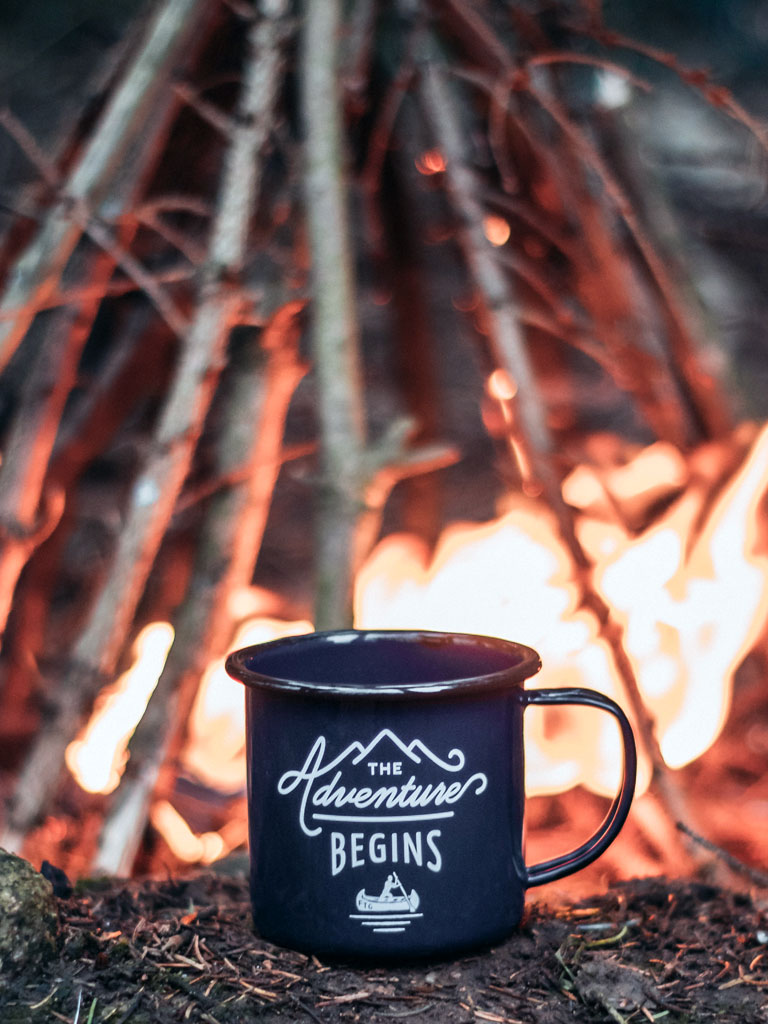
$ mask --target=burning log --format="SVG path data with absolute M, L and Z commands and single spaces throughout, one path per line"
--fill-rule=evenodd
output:
M 643 702 L 633 668 L 623 648 L 623 631 L 614 620 L 610 608 L 591 582 L 592 565 L 578 538 L 571 511 L 563 499 L 560 485 L 552 466 L 553 444 L 543 413 L 543 407 L 521 335 L 516 304 L 508 282 L 500 270 L 482 228 L 482 210 L 475 196 L 474 178 L 467 166 L 455 111 L 440 72 L 433 66 L 424 71 L 424 97 L 427 111 L 445 157 L 448 186 L 462 226 L 461 239 L 487 314 L 488 326 L 498 365 L 513 383 L 515 445 L 523 460 L 522 471 L 528 490 L 542 489 L 548 507 L 554 512 L 561 537 L 573 559 L 574 573 L 580 593 L 579 606 L 589 609 L 600 624 L 601 633 L 610 646 L 624 685 L 644 747 L 653 765 L 654 781 L 668 817 L 668 842 L 675 844 L 675 822 L 688 817 L 682 796 L 671 779 L 660 750 L 652 719 Z

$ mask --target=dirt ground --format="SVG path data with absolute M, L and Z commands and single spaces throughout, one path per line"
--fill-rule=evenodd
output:
M 263 942 L 252 930 L 245 879 L 208 875 L 182 880 L 80 885 L 75 893 L 59 899 L 60 929 L 57 955 L 42 965 L 28 965 L 14 977 L 0 978 L 0 1020 L 5 1024 L 63 1021 L 72 1024 L 164 1024 L 183 1021 L 231 1024 L 248 1021 L 382 1024 L 405 1019 L 444 1024 L 662 1021 L 666 1024 L 766 1024 L 768 1020 L 768 898 L 765 892 L 735 892 L 698 884 L 655 879 L 621 883 L 585 902 L 555 907 L 531 902 L 524 922 L 504 944 L 454 961 L 380 968 L 328 964 Z

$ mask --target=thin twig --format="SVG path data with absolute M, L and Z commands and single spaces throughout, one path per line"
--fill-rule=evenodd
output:
M 402 70 L 392 82 L 381 105 L 372 128 L 365 163 L 360 177 L 362 185 L 369 198 L 377 193 L 381 183 L 381 171 L 389 146 L 395 122 L 401 105 L 414 77 L 414 69 L 410 67 Z
M 571 118 L 547 82 L 544 87 L 536 87 L 532 77 L 525 72 L 516 72 L 515 88 L 525 90 L 557 124 L 570 147 L 565 156 L 577 155 L 583 168 L 589 168 L 601 178 L 606 196 L 616 214 L 623 220 L 637 247 L 662 301 L 662 314 L 667 323 L 669 340 L 663 358 L 664 375 L 673 393 L 683 398 L 690 420 L 702 437 L 719 436 L 728 426 L 728 415 L 701 363 L 683 308 L 670 274 L 654 248 L 622 186 L 584 132 Z M 603 319 L 602 332 L 617 351 L 610 363 L 611 376 L 622 388 L 634 390 L 643 409 L 659 436 L 679 435 L 677 411 L 666 395 L 651 396 L 648 384 L 663 366 L 657 357 L 654 367 L 646 366 L 652 357 L 634 344 L 626 344 L 615 327 L 616 315 Z M 504 97 L 511 93 L 505 79 L 493 79 L 484 70 L 460 69 L 453 74 L 486 92 L 491 97 L 492 135 L 498 135 L 500 128 L 493 125 L 502 115 L 499 87 L 504 84 Z M 578 202 L 570 202 L 570 211 L 585 210 L 592 216 L 582 216 L 581 231 L 592 244 L 587 251 L 599 251 L 603 234 L 595 198 L 585 191 Z M 543 151 L 523 119 L 515 116 L 515 125 L 560 182 L 571 186 L 570 176 L 563 176 L 558 165 L 552 166 L 551 154 Z M 620 265 L 613 263 L 607 270 L 624 279 L 627 275 Z M 571 262 L 576 271 L 584 263 L 571 252 Z M 657 332 L 648 337 L 658 349 Z M 601 306 L 592 311 L 596 314 L 603 312 Z M 607 251 L 614 252 L 612 241 Z M 627 291 L 623 285 L 617 292 Z
M 343 47 L 342 71 L 342 87 L 359 114 L 364 110 L 364 93 L 369 80 L 371 57 L 374 44 L 376 21 L 378 13 L 378 0 L 356 0 L 348 19 L 348 26 Z
M 464 135 L 443 69 L 430 62 L 422 64 L 421 92 L 427 117 L 446 162 L 445 183 L 460 225 L 459 235 L 470 270 L 481 294 L 493 327 L 492 336 L 497 364 L 517 383 L 519 413 L 531 450 L 546 457 L 554 450 L 531 364 L 519 326 L 518 305 L 510 286 L 483 231 L 484 211 L 477 197 L 478 191 L 474 175 L 464 156 Z
M 448 89 L 445 73 L 433 60 L 423 67 L 422 93 L 425 110 L 446 161 L 446 187 L 460 223 L 459 239 L 485 307 L 497 364 L 505 370 L 516 384 L 515 407 L 518 446 L 524 451 L 533 476 L 554 516 L 562 539 L 570 553 L 581 606 L 593 613 L 602 637 L 610 647 L 646 751 L 652 763 L 653 778 L 671 822 L 686 817 L 682 794 L 671 778 L 660 750 L 653 720 L 643 702 L 635 672 L 623 646 L 623 630 L 593 582 L 592 565 L 576 533 L 572 510 L 563 499 L 558 478 L 552 464 L 553 444 L 546 421 L 543 403 L 530 364 L 519 325 L 519 308 L 510 284 L 500 270 L 492 249 L 482 231 L 482 208 L 478 200 L 474 174 L 466 162 L 462 133 L 455 103 Z
M 485 68 L 490 74 L 501 75 L 509 72 L 512 67 L 512 61 L 508 49 L 490 28 L 474 6 L 459 0 L 431 0 L 431 4 L 445 23 L 451 26 L 451 32 L 461 40 L 464 48 L 478 65 Z
M 125 1010 L 117 1020 L 115 1020 L 114 1024 L 127 1024 L 130 1018 L 138 1007 L 143 997 L 144 987 L 142 986 L 132 997 Z
M 76 382 L 78 363 L 119 258 L 117 242 L 110 253 L 79 249 L 71 260 L 70 271 L 90 284 L 80 291 L 79 301 L 48 319 L 43 343 L 23 389 L 6 442 L 0 474 L 0 522 L 7 527 L 0 541 L 0 636 L 4 630 L 20 573 L 33 552 L 56 524 L 64 508 L 65 492 L 59 481 L 48 482 L 49 463 L 68 397 Z M 102 198 L 114 213 L 119 214 L 137 198 L 162 142 L 171 111 L 169 102 L 158 102 L 147 120 L 140 144 L 135 145 Z M 20 140 L 43 175 L 53 174 L 43 153 L 36 148 L 25 127 L 8 113 L 3 123 Z M 126 216 L 120 224 L 119 250 L 125 253 L 137 229 L 136 220 Z M 40 507 L 50 507 L 43 529 L 36 526 Z M 43 500 L 46 494 L 56 494 L 56 502 Z M 59 506 L 55 515 L 51 515 L 55 503 Z
M 676 822 L 677 829 L 688 837 L 697 845 L 713 854 L 726 864 L 731 871 L 748 877 L 754 884 L 764 888 L 768 888 L 768 873 L 764 872 L 745 863 L 721 847 L 696 832 L 683 822 Z
M 57 431 L 67 398 L 75 382 L 77 366 L 99 303 L 98 297 L 76 310 L 59 312 L 46 326 L 47 331 L 32 369 L 24 384 L 6 443 L 0 468 L 0 621 L 0 637 L 3 636 L 20 575 L 32 553 L 49 534 L 64 510 L 64 492 L 57 488 L 56 510 L 49 506 L 47 513 L 41 516 L 46 491 L 51 495 L 51 485 L 46 483 L 46 474 Z M 95 282 L 104 285 L 112 271 L 112 262 L 103 258 L 90 264 Z
M 564 63 L 591 66 L 604 71 L 608 71 L 618 77 L 626 79 L 629 83 L 642 92 L 648 93 L 652 91 L 653 87 L 650 82 L 640 77 L 618 63 L 594 55 L 553 51 L 536 55 L 525 59 L 525 67 L 530 68 Z
M 532 88 L 531 94 L 583 156 L 586 163 L 598 173 L 617 212 L 630 232 L 663 301 L 665 313 L 670 325 L 669 350 L 671 366 L 674 372 L 679 394 L 685 401 L 704 438 L 720 436 L 728 427 L 728 416 L 703 370 L 678 295 L 666 267 L 647 237 L 631 202 L 599 153 L 550 92 Z
M 628 49 L 648 58 L 654 62 L 670 69 L 688 86 L 701 94 L 708 103 L 727 114 L 730 118 L 744 126 L 755 138 L 763 150 L 768 154 L 768 128 L 765 123 L 751 115 L 736 99 L 731 91 L 715 82 L 707 71 L 689 68 L 681 64 L 676 54 L 664 51 L 650 44 L 643 43 L 620 34 L 614 31 L 601 30 L 595 31 L 586 30 L 585 34 L 606 46 Z M 574 31 L 584 31 L 582 27 L 573 25 Z
M 226 139 L 230 136 L 233 126 L 233 120 L 218 107 L 208 101 L 203 99 L 199 90 L 186 83 L 178 82 L 174 84 L 174 90 L 179 99 L 197 113 L 199 117 L 216 130 Z
M 92 284 L 76 286 L 62 290 L 53 291 L 38 307 L 38 312 L 62 306 L 73 306 L 96 298 L 119 297 L 134 292 L 143 290 L 143 285 L 132 278 L 111 280 L 105 286 Z M 169 268 L 155 273 L 144 272 L 143 281 L 149 280 L 154 287 L 161 288 L 166 285 L 179 284 L 189 281 L 196 273 L 196 268 L 187 265 Z M 13 319 L 24 310 L 20 307 L 0 311 L 0 321 Z
M 380 468 L 372 474 L 365 491 L 365 510 L 358 523 L 355 540 L 357 553 L 356 562 L 360 565 L 373 547 L 377 538 L 385 505 L 394 487 L 403 480 L 440 470 L 457 463 L 461 455 L 455 447 L 442 443 L 426 443 L 416 446 L 404 453 L 404 440 L 412 425 L 407 419 L 401 425 L 395 423 L 387 442 L 379 447 L 378 455 Z
M 156 280 L 120 242 L 112 236 L 106 224 L 97 219 L 84 201 L 72 201 L 69 206 L 69 212 L 72 222 L 78 225 L 88 237 L 113 258 L 114 262 L 132 279 L 137 287 L 145 293 L 174 333 L 182 334 L 186 325 L 185 321 Z M 51 169 L 48 160 L 23 126 L 6 110 L 0 120 L 6 126 L 12 126 L 14 138 L 23 141 L 24 151 L 42 176 L 46 178 L 53 174 L 55 183 L 55 174 Z M 50 295 L 36 306 L 37 312 L 50 303 Z M 9 311 L 0 309 L 0 319 L 10 320 Z

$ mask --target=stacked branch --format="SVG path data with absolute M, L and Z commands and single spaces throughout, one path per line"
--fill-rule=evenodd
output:
M 89 283 L 65 304 L 57 291 L 31 296 L 23 310 L 8 310 L 9 345 L 22 326 L 24 316 L 34 317 L 48 302 L 56 308 L 42 322 L 42 338 L 18 403 L 7 439 L 0 477 L 0 637 L 4 633 L 19 576 L 35 550 L 54 529 L 63 511 L 67 482 L 54 461 L 54 446 L 63 442 L 59 432 L 66 402 L 76 385 L 79 363 L 102 303 L 110 288 L 120 253 L 127 252 L 139 226 L 132 213 L 164 147 L 171 121 L 179 105 L 172 93 L 167 90 L 156 98 L 152 111 L 146 114 L 141 137 L 133 140 L 128 129 L 116 133 L 115 145 L 124 145 L 126 133 L 132 148 L 119 167 L 114 168 L 101 196 L 101 206 L 109 210 L 119 229 L 107 246 L 94 252 L 80 246 L 67 267 L 69 277 Z M 22 125 L 7 111 L 3 120 L 43 178 L 49 167 L 43 154 L 32 143 Z M 46 253 L 39 238 L 33 242 L 22 260 Z M 151 35 L 136 64 L 144 64 L 155 41 Z M 60 221 L 61 211 L 55 208 L 41 235 L 51 230 L 48 224 Z M 11 284 L 7 298 L 14 292 Z
M 435 247 L 435 267 L 418 265 L 413 235 L 449 237 L 438 217 L 450 213 L 463 277 L 478 293 L 477 338 L 484 368 L 501 368 L 515 389 L 507 450 L 518 458 L 509 476 L 550 507 L 572 561 L 582 606 L 592 612 L 613 654 L 653 769 L 667 825 L 688 815 L 666 769 L 614 614 L 600 594 L 559 484 L 580 454 L 577 441 L 553 425 L 541 380 L 552 354 L 567 368 L 570 348 L 589 358 L 629 401 L 636 426 L 683 449 L 729 430 L 718 387 L 703 368 L 688 310 L 646 224 L 592 132 L 570 111 L 569 67 L 620 68 L 601 55 L 555 51 L 540 23 L 511 3 L 477 9 L 451 0 L 387 8 L 365 0 L 346 19 L 340 0 L 307 0 L 298 21 L 288 0 L 221 6 L 207 0 L 163 0 L 76 161 L 63 177 L 8 111 L 0 119 L 56 197 L 39 230 L 11 269 L 0 305 L 0 368 L 39 345 L 6 437 L 0 484 L 0 623 L 19 649 L 20 609 L 38 600 L 62 564 L 73 528 L 78 483 L 123 429 L 135 445 L 138 471 L 116 507 L 115 541 L 89 583 L 87 608 L 59 617 L 77 625 L 70 648 L 53 662 L 42 638 L 29 656 L 29 689 L 45 690 L 44 712 L 19 774 L 1 844 L 14 848 L 54 805 L 65 752 L 102 686 L 111 680 L 138 625 L 152 613 L 173 620 L 176 638 L 154 695 L 130 743 L 128 767 L 108 808 L 95 859 L 99 871 L 130 873 L 155 793 L 172 798 L 187 715 L 204 669 L 233 639 L 228 595 L 252 582 L 282 461 L 291 397 L 307 369 L 299 352 L 305 322 L 308 326 L 317 445 L 313 596 L 317 629 L 350 625 L 355 572 L 379 535 L 384 509 L 397 481 L 450 465 L 459 457 L 454 445 L 440 442 L 436 362 L 407 348 L 432 342 L 429 289 L 456 251 Z M 407 382 L 398 381 L 400 404 L 418 417 L 394 414 L 377 430 L 366 392 L 357 266 L 387 261 Z M 167 181 L 187 157 L 205 182 L 214 160 L 202 145 L 191 158 L 166 143 L 182 106 L 225 144 L 216 196 L 155 195 L 152 175 L 160 166 Z M 71 400 L 101 313 L 133 291 L 144 299 L 80 403 Z M 210 49 L 246 39 L 242 76 L 232 88 L 232 61 L 210 55 L 196 82 L 174 81 L 175 65 L 191 67 L 190 42 L 203 52 L 215 21 L 221 31 Z M 401 166 L 434 145 L 444 162 L 434 182 L 448 200 L 436 215 Z M 170 598 L 171 584 L 151 585 L 188 520 L 194 523 L 186 589 Z M 484 229 L 489 212 L 509 219 L 510 242 L 492 247 Z M 309 296 L 295 285 L 305 262 L 309 270 Z M 60 305 L 40 339 L 41 312 Z M 292 71 L 299 83 L 297 113 L 292 109 Z M 16 699 L 17 669 L 3 699 Z
M 461 120 L 462 106 L 451 89 L 445 65 L 435 61 L 437 48 L 425 43 L 421 63 L 421 99 L 427 121 L 445 162 L 445 186 L 458 224 L 458 239 L 480 299 L 494 364 L 503 370 L 511 384 L 515 413 L 512 419 L 514 449 L 521 457 L 520 470 L 530 493 L 539 493 L 555 518 L 561 538 L 571 557 L 580 606 L 593 613 L 601 635 L 610 649 L 629 702 L 642 745 L 652 767 L 652 789 L 660 805 L 665 826 L 667 846 L 678 849 L 678 856 L 685 856 L 675 825 L 690 818 L 684 795 L 664 762 L 653 720 L 644 703 L 635 672 L 624 646 L 624 630 L 593 581 L 593 566 L 578 537 L 574 512 L 563 499 L 560 478 L 553 460 L 556 448 L 547 423 L 545 408 L 528 355 L 520 307 L 513 286 L 483 231 L 484 209 L 479 197 L 481 190 L 466 153 L 465 139 L 469 133 Z M 680 317 L 665 277 L 660 290 L 679 329 Z M 655 268 L 657 260 L 645 253 L 647 261 Z
M 155 429 L 148 458 L 133 485 L 123 525 L 108 574 L 73 648 L 69 664 L 56 681 L 51 710 L 38 733 L 21 771 L 10 807 L 4 846 L 16 849 L 30 827 L 44 814 L 56 791 L 66 748 L 74 738 L 91 703 L 115 669 L 127 639 L 136 609 L 185 481 L 224 362 L 226 344 L 232 328 L 241 321 L 250 303 L 237 283 L 246 256 L 250 224 L 259 192 L 261 167 L 272 127 L 281 61 L 281 50 L 286 34 L 286 3 L 264 1 L 262 17 L 255 21 L 249 37 L 249 53 L 237 117 L 232 124 L 206 260 L 201 272 L 195 311 L 183 335 L 175 372 Z
M 280 466 L 285 418 L 294 391 L 306 369 L 297 356 L 298 317 L 304 303 L 295 299 L 279 306 L 257 339 L 251 339 L 228 369 L 224 396 L 224 422 L 216 445 L 216 470 L 221 485 L 207 500 L 208 508 L 198 539 L 186 596 L 173 618 L 175 635 L 170 653 L 145 712 L 129 743 L 127 768 L 104 821 L 93 869 L 98 873 L 129 877 L 140 846 L 154 793 L 171 797 L 178 772 L 178 756 L 183 738 L 187 711 L 191 708 L 204 671 L 213 660 L 225 654 L 232 637 L 232 614 L 229 597 L 251 583 Z
M 39 310 L 44 306 L 58 286 L 62 274 L 83 232 L 120 170 L 121 162 L 142 137 L 154 104 L 160 101 L 170 70 L 187 44 L 205 5 L 205 0 L 166 0 L 158 9 L 148 28 L 142 47 L 115 91 L 80 158 L 59 190 L 59 198 L 48 215 L 41 230 L 14 264 L 13 271 L 0 302 L 0 368 L 6 366 Z

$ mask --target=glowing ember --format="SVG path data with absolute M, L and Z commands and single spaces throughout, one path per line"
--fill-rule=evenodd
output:
M 502 246 L 508 241 L 511 232 L 509 223 L 502 217 L 495 215 L 487 215 L 483 220 L 483 227 L 485 236 L 493 246 L 498 247 Z
M 203 783 L 223 792 L 235 792 L 242 789 L 245 777 L 244 722 L 244 706 L 243 687 L 228 676 L 224 669 L 224 657 L 209 666 L 203 677 L 188 724 L 188 740 L 181 760 L 188 771 Z M 271 618 L 261 617 L 246 622 L 239 630 L 231 646 L 233 649 L 312 631 L 312 624 L 305 620 L 289 622 Z
M 415 164 L 418 171 L 424 175 L 432 175 L 444 172 L 446 168 L 445 161 L 440 151 L 436 149 L 432 149 L 424 152 L 421 156 L 416 159 Z
M 173 640 L 174 630 L 167 622 L 156 622 L 145 627 L 138 636 L 134 647 L 135 659 L 131 667 L 100 695 L 90 720 L 80 736 L 68 746 L 66 753 L 67 766 L 77 782 L 84 790 L 96 793 L 110 793 L 118 786 L 125 764 L 127 745 L 157 684 Z
M 489 375 L 486 384 L 486 389 L 490 395 L 500 401 L 511 401 L 515 396 L 517 392 L 517 385 L 507 372 L 504 369 L 498 368 Z
M 218 832 L 206 832 L 199 836 L 193 832 L 186 821 L 168 801 L 162 800 L 154 804 L 150 812 L 150 822 L 161 834 L 175 856 L 184 862 L 209 864 L 221 857 L 226 851 L 225 841 Z
M 706 489 L 697 477 L 685 486 L 680 457 L 655 445 L 627 465 L 591 479 L 586 470 L 567 482 L 566 496 L 596 513 L 579 519 L 579 535 L 595 562 L 595 581 L 625 625 L 625 644 L 635 666 L 641 690 L 656 720 L 663 753 L 670 766 L 679 767 L 701 754 L 716 739 L 727 710 L 733 672 L 754 643 L 768 613 L 768 561 L 756 551 L 757 506 L 768 485 L 768 434 L 766 430 L 757 440 L 742 467 L 708 510 Z M 408 537 L 389 537 L 379 545 L 358 577 L 355 620 L 360 627 L 450 629 L 518 639 L 540 650 L 544 668 L 532 685 L 584 685 L 623 700 L 620 679 L 592 616 L 578 607 L 569 555 L 561 543 L 551 513 L 537 504 L 517 497 L 507 513 L 492 523 L 453 526 L 444 534 L 429 565 L 418 542 Z M 580 782 L 601 793 L 612 790 L 618 768 L 618 734 L 609 719 L 581 709 L 560 709 L 554 714 L 532 708 L 526 716 L 528 790 L 533 793 L 561 791 Z M 681 495 L 655 525 L 634 538 L 617 522 L 618 510 L 674 493 Z M 638 784 L 639 793 L 647 786 L 649 771 L 644 765 Z M 714 448 L 701 457 L 720 458 Z

